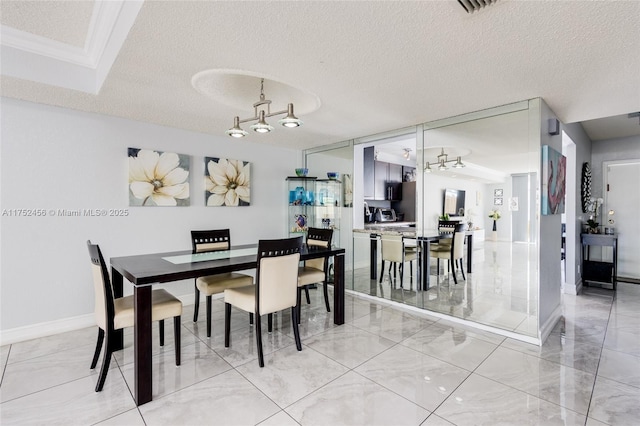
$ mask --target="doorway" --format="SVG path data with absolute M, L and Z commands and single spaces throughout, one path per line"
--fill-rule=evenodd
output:
M 638 260 L 640 256 L 640 223 L 636 214 L 640 209 L 640 192 L 636 183 L 640 181 L 640 159 L 633 160 L 604 162 L 603 167 L 605 203 L 606 207 L 602 210 L 600 220 L 604 227 L 613 228 L 618 237 L 618 280 L 629 279 L 633 281 L 640 280 L 640 264 Z

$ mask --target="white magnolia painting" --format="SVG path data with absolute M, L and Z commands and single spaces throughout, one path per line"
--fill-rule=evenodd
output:
M 190 206 L 189 177 L 190 163 L 190 156 L 180 154 L 134 148 L 128 148 L 129 174 L 129 206 Z
M 250 163 L 245 161 L 211 157 L 205 157 L 205 200 L 207 206 L 250 206 Z

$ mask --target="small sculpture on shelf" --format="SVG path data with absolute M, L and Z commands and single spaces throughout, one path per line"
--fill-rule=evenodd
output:
M 594 221 L 593 219 L 589 219 L 587 222 L 587 232 L 590 234 L 599 234 L 599 223 Z

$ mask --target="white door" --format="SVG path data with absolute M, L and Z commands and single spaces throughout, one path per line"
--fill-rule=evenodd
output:
M 602 226 L 614 226 L 618 237 L 618 276 L 627 278 L 640 279 L 640 222 L 639 218 L 640 206 L 640 160 L 631 160 L 622 162 L 611 162 L 605 164 L 605 208 L 601 213 Z M 612 220 L 616 222 L 612 225 L 608 222 Z M 614 214 L 609 215 L 612 210 Z

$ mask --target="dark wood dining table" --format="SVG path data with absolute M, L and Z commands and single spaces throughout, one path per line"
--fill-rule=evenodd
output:
M 135 398 L 137 405 L 142 405 L 152 400 L 152 359 L 151 292 L 154 284 L 177 281 L 228 272 L 255 269 L 257 265 L 257 244 L 235 246 L 224 252 L 214 252 L 194 254 L 190 251 L 182 251 L 136 255 L 111 258 L 113 297 L 123 297 L 123 277 L 133 284 L 134 308 L 134 364 Z M 318 246 L 309 247 L 305 244 L 301 251 L 301 260 L 329 257 L 334 257 L 334 324 L 339 325 L 344 324 L 344 261 L 345 249 L 336 247 L 326 248 Z M 113 343 L 115 351 L 124 348 L 123 333 L 120 329 Z

